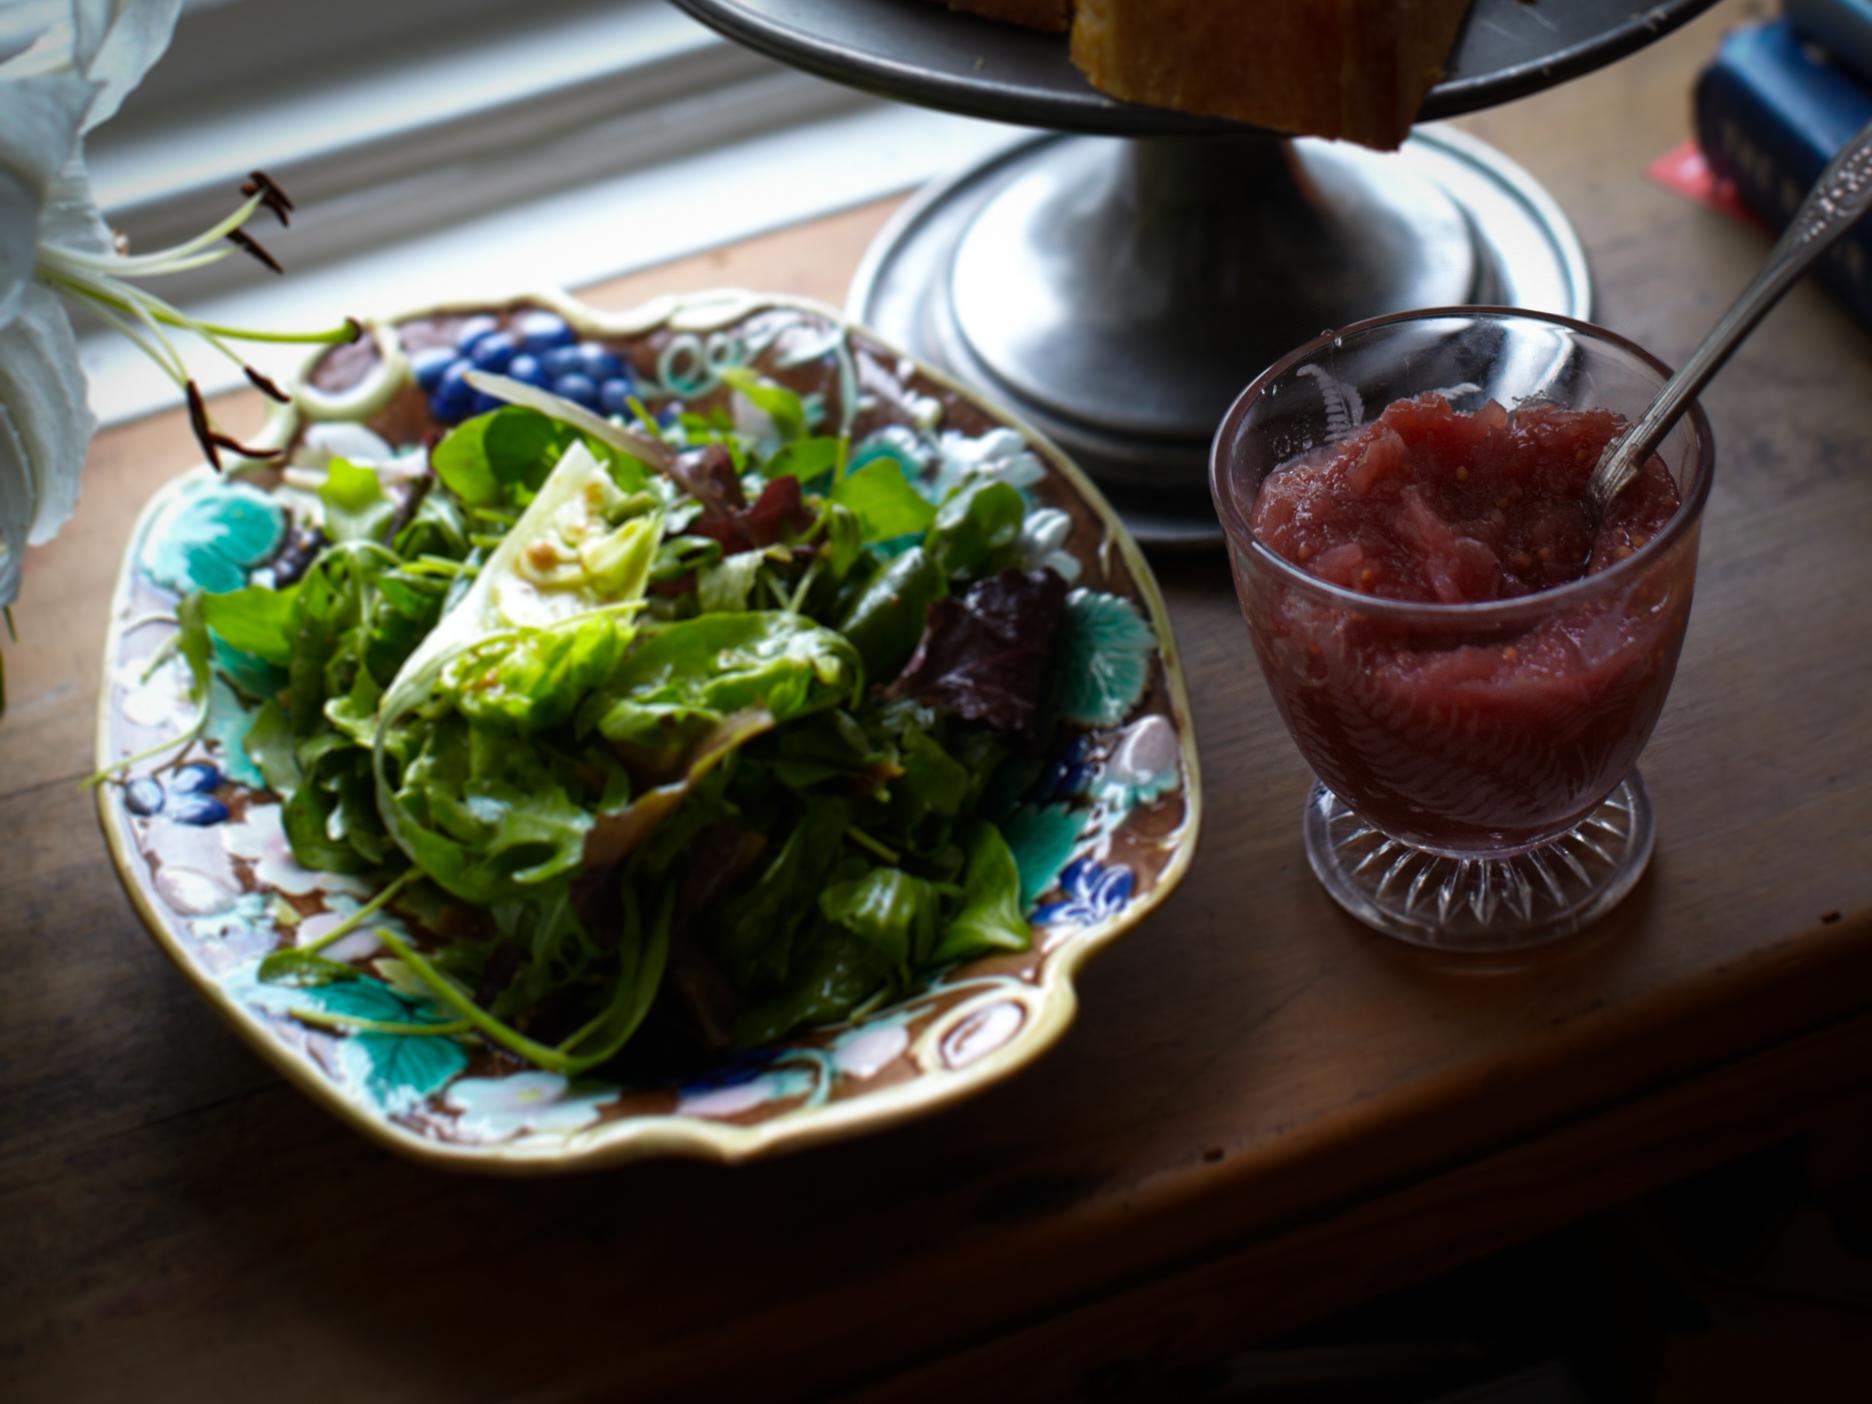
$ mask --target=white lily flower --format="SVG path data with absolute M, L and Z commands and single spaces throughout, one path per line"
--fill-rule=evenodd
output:
M 161 365 L 187 394 L 194 431 L 208 457 L 219 466 L 219 450 L 264 458 L 216 429 L 165 328 L 190 330 L 234 361 L 263 392 L 282 400 L 285 393 L 245 364 L 223 339 L 328 342 L 353 339 L 361 332 L 355 321 L 319 334 L 270 335 L 199 323 L 139 286 L 140 280 L 191 269 L 244 250 L 278 272 L 278 264 L 241 228 L 263 207 L 285 223 L 292 203 L 259 171 L 241 189 L 247 200 L 218 225 L 175 247 L 139 256 L 121 251 L 96 205 L 83 161 L 83 137 L 115 112 L 170 42 L 182 0 L 0 0 L 0 610 L 17 598 L 23 548 L 49 540 L 75 508 L 80 476 L 93 428 L 75 335 L 56 294 L 83 300 Z
M 18 593 L 21 552 L 48 539 L 71 514 L 94 421 L 86 406 L 86 389 L 73 328 L 57 298 L 33 281 L 45 246 L 59 246 L 90 257 L 110 252 L 110 236 L 93 202 L 82 162 L 83 135 L 112 114 L 168 44 L 181 0 L 66 0 L 65 4 L 27 3 L 10 7 L 0 26 L 0 605 L 10 604 Z

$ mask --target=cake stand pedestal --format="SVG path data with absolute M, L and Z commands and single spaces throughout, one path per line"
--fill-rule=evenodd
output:
M 1157 547 L 1206 546 L 1221 539 L 1207 496 L 1205 463 L 1212 430 L 1237 392 L 1267 364 L 1322 330 L 1391 311 L 1463 303 L 1498 303 L 1591 318 L 1591 283 L 1582 247 L 1562 211 L 1526 173 L 1485 144 L 1445 127 L 1419 127 L 1397 153 L 1382 153 L 1345 143 L 1287 139 L 1249 127 L 1116 102 L 1092 90 L 1069 64 L 1064 39 L 956 16 L 925 0 L 674 0 L 736 41 L 833 80 L 943 110 L 1046 128 L 918 195 L 882 231 L 858 272 L 847 306 L 852 316 L 913 353 L 998 398 L 1057 441 L 1099 481 L 1141 541 Z M 1656 39 L 1714 2 L 1476 0 L 1443 81 L 1424 102 L 1424 118 L 1446 117 L 1538 91 Z

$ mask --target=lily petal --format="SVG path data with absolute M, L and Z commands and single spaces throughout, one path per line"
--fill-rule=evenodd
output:
M 65 61 L 68 50 L 71 20 L 69 0 L 16 0 L 0 9 L 0 78 L 12 79 L 70 66 Z
M 111 233 L 96 202 L 89 176 L 80 157 L 75 156 L 59 173 L 47 189 L 40 215 L 38 235 L 41 243 L 57 247 L 101 254 L 109 253 L 114 248 Z
M 40 203 L 36 193 L 11 171 L 0 170 L 0 326 L 15 315 L 37 260 L 37 238 Z
M 116 114 L 122 102 L 168 47 L 183 0 L 73 0 L 74 63 L 85 77 L 101 85 L 85 119 L 84 130 L 89 131 Z
M 18 596 L 22 557 L 36 505 L 24 444 L 13 424 L 12 417 L 6 405 L 0 403 L 0 607 L 10 605 Z
M 73 156 L 89 109 L 100 91 L 97 85 L 72 72 L 43 74 L 11 81 L 0 87 L 0 168 L 11 172 L 33 189 L 44 190 Z
M 66 313 L 56 297 L 45 289 L 34 285 L 25 291 L 18 317 L 0 329 L 0 405 L 5 407 L 24 454 L 27 484 L 28 545 L 49 540 L 75 508 L 87 447 L 96 424 L 86 404 L 86 389 L 76 338 Z M 0 509 L 0 514 L 11 522 L 21 509 L 10 499 Z M 17 478 L 4 488 L 9 498 L 18 492 Z

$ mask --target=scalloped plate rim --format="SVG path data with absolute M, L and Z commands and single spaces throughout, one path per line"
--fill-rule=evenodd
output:
M 492 301 L 453 299 L 377 319 L 367 325 L 384 353 L 384 330 L 427 315 L 528 306 L 548 307 L 582 330 L 615 337 L 661 325 L 684 312 L 726 312 L 717 326 L 765 308 L 805 310 L 857 331 L 1024 438 L 1091 508 L 1120 550 L 1150 619 L 1164 671 L 1169 716 L 1175 724 L 1184 776 L 1184 817 L 1167 842 L 1175 845 L 1155 885 L 1116 915 L 1068 936 L 1044 962 L 1022 1025 L 1006 1042 L 961 1068 L 930 1071 L 867 1095 L 789 1111 L 752 1127 L 673 1113 L 605 1120 L 555 1141 L 535 1137 L 475 1146 L 438 1141 L 371 1111 L 276 1033 L 271 1020 L 237 1000 L 185 947 L 154 907 L 136 871 L 122 806 L 111 802 L 112 785 L 95 786 L 99 818 L 117 875 L 156 944 L 235 1033 L 293 1085 L 369 1140 L 407 1159 L 449 1170 L 522 1176 L 590 1172 L 639 1160 L 678 1156 L 731 1164 L 885 1129 L 954 1105 L 1025 1069 L 1053 1047 L 1075 1020 L 1079 1002 L 1075 978 L 1088 960 L 1145 920 L 1181 885 L 1201 838 L 1202 798 L 1198 756 L 1183 664 L 1159 586 L 1140 548 L 1096 486 L 1059 448 L 1030 424 L 816 299 L 720 288 L 699 293 L 663 295 L 620 313 L 596 310 L 559 290 L 513 293 Z M 97 766 L 108 766 L 113 690 L 108 681 L 126 623 L 116 608 L 128 596 L 141 542 L 160 511 L 198 480 L 222 476 L 203 463 L 162 484 L 142 509 L 128 538 L 111 595 L 113 612 L 106 632 L 95 748 Z M 312 421 L 338 416 L 307 403 L 305 375 L 327 350 L 320 347 L 301 367 L 291 404 L 276 407 L 254 441 L 267 446 L 286 442 L 302 414 Z M 382 360 L 387 373 L 403 355 L 393 348 Z

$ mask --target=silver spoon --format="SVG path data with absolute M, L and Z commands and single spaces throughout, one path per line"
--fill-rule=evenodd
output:
M 1735 348 L 1815 259 L 1872 207 L 1872 123 L 1868 125 L 1841 149 L 1821 174 L 1758 273 L 1673 377 L 1666 383 L 1643 416 L 1605 451 L 1587 487 L 1601 517 L 1615 495 L 1623 489 Z

